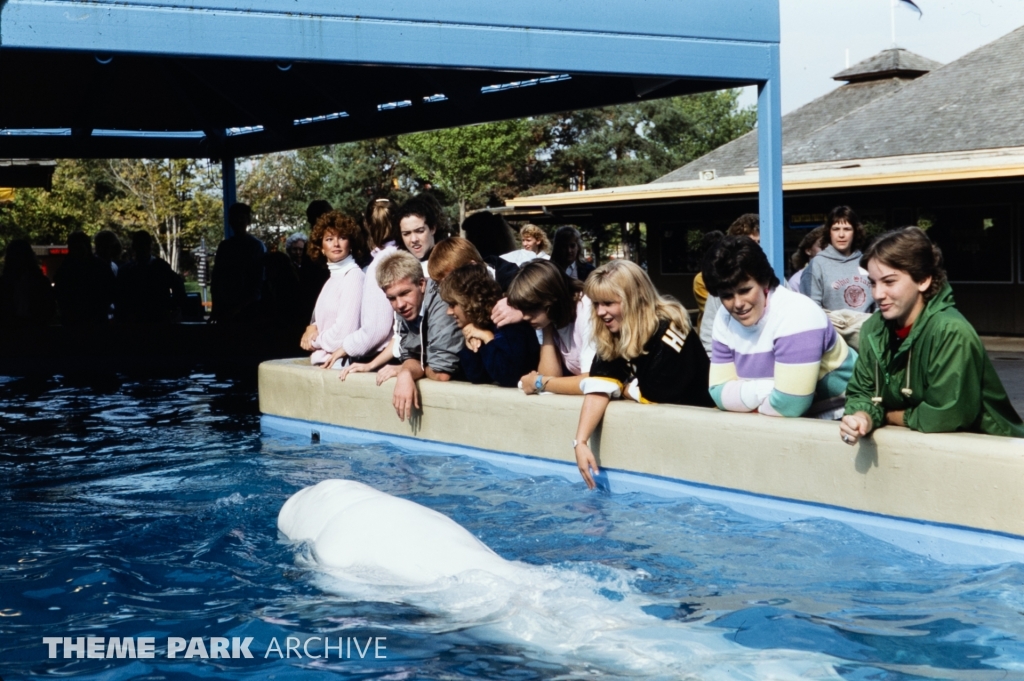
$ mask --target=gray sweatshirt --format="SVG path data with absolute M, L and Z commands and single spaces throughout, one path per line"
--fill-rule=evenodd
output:
M 811 260 L 800 281 L 800 291 L 826 310 L 835 310 L 848 309 L 860 312 L 872 312 L 875 308 L 875 304 L 866 272 L 860 268 L 859 261 L 863 254 L 858 250 L 844 257 L 830 244 Z
M 454 318 L 447 314 L 447 304 L 440 298 L 436 281 L 428 280 L 422 315 L 414 322 L 407 322 L 399 316 L 399 359 L 403 362 L 410 358 L 420 360 L 425 368 L 429 367 L 437 372 L 456 374 L 459 368 L 458 352 L 464 347 L 464 337 Z

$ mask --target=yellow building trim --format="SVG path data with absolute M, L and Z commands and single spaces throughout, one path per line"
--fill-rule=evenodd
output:
M 594 190 L 582 192 L 568 192 L 515 198 L 506 202 L 508 206 L 516 208 L 543 206 L 550 208 L 611 203 L 640 202 L 654 202 L 708 196 L 758 194 L 758 176 L 754 174 L 739 181 L 719 180 L 681 186 L 677 183 L 639 185 L 605 190 Z M 845 188 L 1017 177 L 1024 177 L 1024 164 L 1011 165 L 898 170 L 855 174 L 844 170 L 826 171 L 790 173 L 788 178 L 783 173 L 783 192 Z

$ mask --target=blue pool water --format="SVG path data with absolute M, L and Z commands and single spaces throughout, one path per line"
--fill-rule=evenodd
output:
M 640 494 L 590 493 L 563 478 L 520 475 L 465 456 L 411 455 L 396 445 L 314 444 L 307 438 L 260 432 L 253 385 L 212 375 L 195 374 L 163 379 L 122 378 L 89 384 L 0 379 L 0 508 L 5 522 L 0 540 L 0 675 L 6 680 L 46 675 L 96 679 L 225 677 L 230 678 L 532 679 L 621 678 L 838 678 L 864 680 L 1020 678 L 1024 673 L 1024 569 L 1018 564 L 977 567 L 941 564 L 872 539 L 832 520 L 767 523 L 695 499 L 667 500 Z M 531 566 L 528 581 L 514 584 L 479 576 L 424 588 L 374 588 L 345 582 L 317 568 L 304 549 L 279 538 L 275 520 L 282 503 L 298 489 L 328 478 L 352 478 L 447 514 L 504 557 Z M 153 660 L 50 658 L 42 637 L 154 637 L 157 649 Z M 167 659 L 167 637 L 251 638 L 252 659 Z M 287 639 L 325 638 L 383 642 L 381 655 L 284 656 Z

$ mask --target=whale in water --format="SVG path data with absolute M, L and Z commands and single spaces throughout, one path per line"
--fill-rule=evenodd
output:
M 587 662 L 587 670 L 603 669 L 613 676 L 623 673 L 630 678 L 703 678 L 709 681 L 745 679 L 839 679 L 829 656 L 801 651 L 747 649 L 724 638 L 722 630 L 694 623 L 661 620 L 642 611 L 652 601 L 630 585 L 639 576 L 620 569 L 583 564 L 576 566 L 536 566 L 504 559 L 449 517 L 413 502 L 393 496 L 356 481 L 332 479 L 298 491 L 288 499 L 278 514 L 278 530 L 290 540 L 304 543 L 311 555 L 297 555 L 296 560 L 322 576 L 314 580 L 325 590 L 355 601 L 405 602 L 432 614 L 432 618 L 407 624 L 411 631 L 449 632 L 522 647 L 533 658 L 557 664 Z M 600 594 L 608 589 L 621 595 L 613 600 Z
M 343 572 L 350 578 L 372 583 L 408 586 L 430 584 L 474 569 L 509 578 L 528 566 L 504 560 L 464 528 L 445 515 L 410 501 L 387 494 L 362 483 L 350 480 L 330 479 L 300 490 L 287 500 L 278 515 L 278 528 L 290 541 L 306 541 L 320 567 Z

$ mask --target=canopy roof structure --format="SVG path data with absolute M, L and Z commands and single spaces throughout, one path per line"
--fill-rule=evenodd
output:
M 760 86 L 759 118 L 764 220 L 781 219 L 780 173 L 779 16 L 778 2 L 755 0 L 606 0 L 598 7 L 584 0 L 519 0 L 514 3 L 489 3 L 476 0 L 394 0 L 386 3 L 363 0 L 0 0 L 0 158 L 201 157 L 227 159 L 310 146 L 753 84 Z

